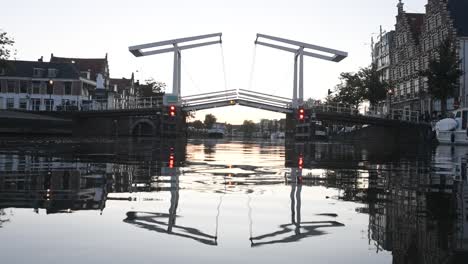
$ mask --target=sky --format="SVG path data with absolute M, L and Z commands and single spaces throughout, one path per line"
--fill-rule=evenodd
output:
M 108 53 L 110 74 L 112 78 L 130 77 L 132 72 L 141 83 L 150 77 L 166 83 L 168 92 L 172 92 L 173 53 L 136 58 L 128 50 L 129 46 L 177 38 L 222 32 L 223 44 L 182 51 L 182 96 L 228 89 L 247 89 L 292 98 L 294 54 L 254 44 L 257 32 L 314 44 L 348 52 L 350 57 L 337 63 L 306 57 L 304 63 L 304 87 L 305 98 L 321 99 L 339 83 L 339 73 L 353 71 L 371 64 L 371 37 L 377 37 L 380 25 L 386 30 L 394 30 L 397 0 L 241 0 L 231 1 L 209 0 L 180 0 L 176 1 L 158 0 L 86 0 L 74 1 L 52 0 L 0 0 L 1 12 L 0 28 L 15 39 L 16 60 L 36 60 L 42 56 L 48 61 L 52 52 L 55 56 L 91 58 L 103 57 Z M 245 119 L 257 121 L 262 118 L 275 119 L 284 118 L 284 115 L 240 106 L 233 106 L 197 112 L 196 119 L 203 119 L 205 114 L 212 113 L 222 122 L 241 124 Z M 425 0 L 405 0 L 406 12 L 424 12 Z

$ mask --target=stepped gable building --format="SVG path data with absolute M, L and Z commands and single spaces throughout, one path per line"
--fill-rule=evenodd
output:
M 420 64 L 423 71 L 429 68 L 429 61 L 437 57 L 437 48 L 448 38 L 454 40 L 454 45 L 458 52 L 457 55 L 460 61 L 460 68 L 465 71 L 467 63 L 465 59 L 466 55 L 466 38 L 468 35 L 468 19 L 466 13 L 468 10 L 468 0 L 428 0 L 426 7 L 426 18 L 423 25 L 422 39 L 420 47 L 421 51 L 421 59 Z M 447 103 L 449 109 L 454 109 L 454 105 L 460 105 L 467 106 L 468 101 L 466 99 L 467 92 L 466 81 L 466 76 L 463 76 L 460 81 L 460 89 L 457 98 L 450 98 Z M 433 100 L 432 104 L 429 96 L 425 96 L 423 106 L 423 110 L 431 110 L 440 111 L 440 100 Z M 424 90 L 427 91 L 427 83 L 423 79 Z
M 89 101 L 96 87 L 96 82 L 80 76 L 80 72 L 75 64 L 62 62 L 43 62 L 42 58 L 37 61 L 20 61 L 12 60 L 6 61 L 8 66 L 4 68 L 0 68 L 0 109 L 16 109 L 38 111 L 49 111 L 60 110 L 66 108 L 80 109 L 84 103 Z
M 395 49 L 391 69 L 391 80 L 394 85 L 394 94 L 392 104 L 394 108 L 405 109 L 424 112 L 440 112 L 440 101 L 432 99 L 431 95 L 427 93 L 428 86 L 425 78 L 419 76 L 419 72 L 428 69 L 429 61 L 437 56 L 437 47 L 448 38 L 453 39 L 460 65 L 460 69 L 465 73 L 468 67 L 468 15 L 468 0 L 428 0 L 425 14 L 406 13 L 400 0 L 398 6 L 398 13 L 395 31 L 394 45 Z M 468 74 L 461 76 L 458 96 L 448 99 L 447 106 L 449 111 L 458 105 L 468 108 Z
M 420 51 L 419 46 L 425 14 L 417 13 L 408 13 L 404 11 L 401 0 L 398 5 L 398 14 L 396 18 L 395 33 L 393 40 L 392 64 L 390 74 L 390 78 L 394 86 L 392 102 L 393 108 L 420 111 L 419 95 L 420 87 L 419 65 Z

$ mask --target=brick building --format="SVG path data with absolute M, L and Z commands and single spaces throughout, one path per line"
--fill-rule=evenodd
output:
M 391 99 L 393 108 L 405 109 L 424 112 L 440 111 L 440 101 L 432 99 L 427 92 L 428 86 L 425 78 L 420 76 L 421 71 L 428 69 L 429 61 L 437 56 L 437 47 L 448 38 L 453 39 L 461 69 L 464 73 L 468 66 L 467 58 L 468 54 L 468 17 L 465 12 L 468 8 L 468 0 L 428 0 L 425 13 L 408 13 L 404 11 L 404 5 L 401 0 L 398 4 L 398 12 L 393 43 L 394 49 L 391 64 L 390 78 L 393 84 L 393 95 Z M 453 109 L 458 102 L 462 107 L 468 107 L 468 78 L 465 73 L 461 78 L 458 96 L 448 99 L 447 106 L 449 110 Z
M 420 52 L 419 46 L 422 28 L 424 20 L 425 14 L 415 13 L 408 13 L 404 11 L 401 0 L 398 5 L 398 14 L 396 18 L 395 33 L 393 40 L 392 65 L 391 64 L 390 76 L 393 86 L 392 108 L 412 110 L 416 112 L 420 110 L 419 94 L 420 88 L 419 64 Z

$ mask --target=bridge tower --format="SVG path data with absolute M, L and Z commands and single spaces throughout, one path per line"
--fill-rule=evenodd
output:
M 213 34 L 209 34 L 191 37 L 175 39 L 151 43 L 138 45 L 129 47 L 129 51 L 136 57 L 148 56 L 170 52 L 174 52 L 173 79 L 173 87 L 172 96 L 177 98 L 177 102 L 180 102 L 181 92 L 181 51 L 184 50 L 222 43 L 222 33 L 215 33 Z M 187 44 L 187 42 L 193 42 L 213 38 L 220 38 L 212 41 L 198 42 L 191 44 Z
M 347 52 L 337 50 L 301 42 L 278 37 L 270 36 L 262 34 L 257 34 L 256 44 L 289 52 L 294 53 L 294 73 L 293 94 L 293 98 L 292 102 L 293 108 L 297 108 L 303 104 L 304 96 L 303 80 L 304 56 L 314 57 L 314 58 L 336 62 L 339 62 L 348 56 Z M 288 46 L 284 46 L 277 44 L 261 41 L 258 39 L 263 39 L 289 45 Z M 290 45 L 297 47 L 298 48 L 291 48 Z

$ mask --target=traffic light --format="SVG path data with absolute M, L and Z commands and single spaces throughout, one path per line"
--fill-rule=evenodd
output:
M 301 122 L 302 121 L 305 119 L 305 112 L 304 108 L 299 108 L 298 111 L 298 118 Z
M 169 108 L 169 116 L 174 117 L 176 116 L 176 107 L 173 105 L 172 104 Z
M 53 95 L 53 88 L 54 82 L 53 80 L 49 80 L 47 83 L 47 94 L 51 95 L 52 93 Z
M 174 168 L 174 164 L 175 160 L 174 154 L 171 153 L 169 159 L 169 168 Z

